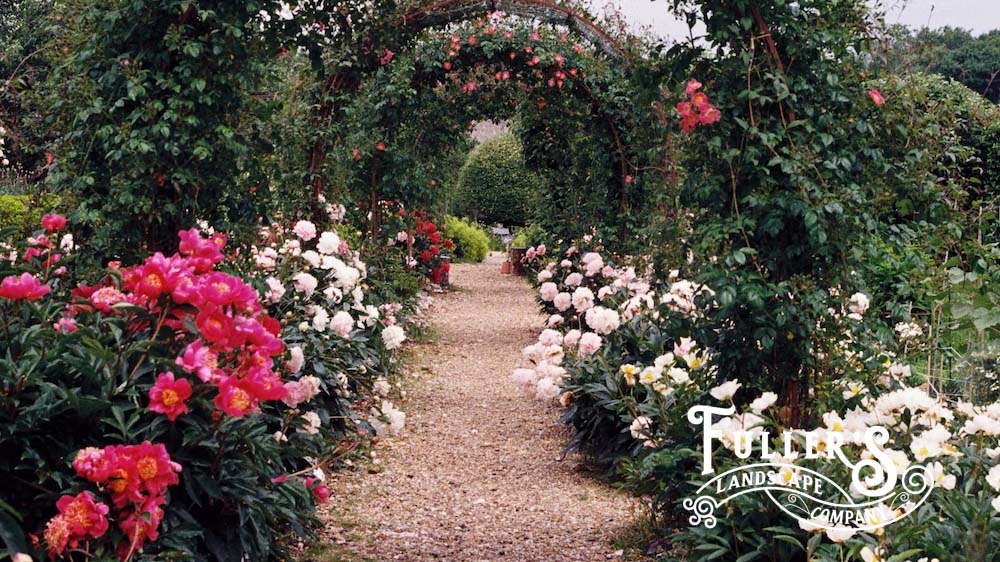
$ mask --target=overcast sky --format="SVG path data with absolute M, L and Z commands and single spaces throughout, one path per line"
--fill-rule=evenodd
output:
M 947 25 L 969 29 L 978 34 L 990 30 L 1000 28 L 1000 0 L 884 0 L 884 5 L 888 8 L 886 18 L 889 23 L 900 23 L 914 27 L 930 26 L 939 27 Z M 682 37 L 687 35 L 687 26 L 672 17 L 668 10 L 668 0 L 588 0 L 596 12 L 600 12 L 604 6 L 610 3 L 619 7 L 634 27 L 639 28 L 648 26 L 657 35 L 668 38 L 673 37 Z

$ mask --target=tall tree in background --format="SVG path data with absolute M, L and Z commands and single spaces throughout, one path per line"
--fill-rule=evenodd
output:
M 888 63 L 894 72 L 919 72 L 940 74 L 955 79 L 994 102 L 1000 102 L 1000 30 L 994 30 L 975 37 L 967 30 L 948 26 L 935 29 L 925 28 L 915 31 L 900 27 L 895 29 L 895 36 L 888 54 Z

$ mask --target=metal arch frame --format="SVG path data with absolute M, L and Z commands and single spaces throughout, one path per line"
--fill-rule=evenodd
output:
M 565 25 L 600 49 L 605 54 L 613 58 L 626 58 L 626 54 L 618 42 L 592 20 L 567 7 L 548 0 L 438 0 L 419 8 L 414 9 L 400 16 L 398 22 L 399 27 L 417 30 L 440 25 L 467 20 L 475 14 L 500 11 L 514 15 L 536 19 L 549 23 Z

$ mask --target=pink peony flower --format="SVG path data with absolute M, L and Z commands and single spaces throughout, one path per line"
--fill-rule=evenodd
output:
M 317 233 L 316 227 L 312 222 L 304 220 L 300 220 L 293 226 L 293 231 L 298 237 L 304 241 L 309 241 L 316 237 Z
M 49 286 L 40 282 L 29 273 L 25 272 L 18 276 L 9 276 L 3 279 L 0 283 L 0 298 L 16 300 L 36 301 L 48 294 L 51 290 Z
M 586 332 L 580 337 L 579 344 L 579 351 L 582 356 L 589 356 L 594 354 L 600 347 L 602 343 L 602 339 L 598 334 L 591 332 Z
M 174 374 L 170 372 L 164 372 L 159 375 L 154 385 L 149 392 L 150 403 L 149 410 L 166 415 L 169 420 L 173 421 L 180 415 L 188 412 L 186 401 L 192 394 L 191 386 L 186 379 L 175 379 Z
M 64 216 L 57 214 L 48 214 L 43 216 L 41 222 L 47 232 L 57 232 L 61 230 L 65 227 L 67 220 Z
M 552 282 L 544 282 L 540 287 L 539 291 L 541 299 L 545 302 L 552 302 L 555 298 L 558 293 L 558 288 L 556 284 Z
M 57 332 L 64 334 L 71 334 L 77 331 L 78 327 L 76 321 L 72 317 L 66 316 L 62 316 L 59 321 L 52 325 Z
M 883 96 L 878 89 L 872 89 L 868 91 L 868 95 L 875 105 L 879 106 L 883 105 L 885 101 Z

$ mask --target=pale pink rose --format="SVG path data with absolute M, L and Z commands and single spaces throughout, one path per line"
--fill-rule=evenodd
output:
M 545 282 L 552 278 L 552 273 L 546 269 L 539 272 L 537 278 L 539 282 Z
M 564 282 L 569 287 L 577 287 L 582 283 L 583 277 L 580 273 L 574 272 L 567 276 Z
M 561 315 L 557 314 L 552 314 L 547 320 L 546 325 L 551 328 L 557 327 L 563 323 L 565 319 Z

